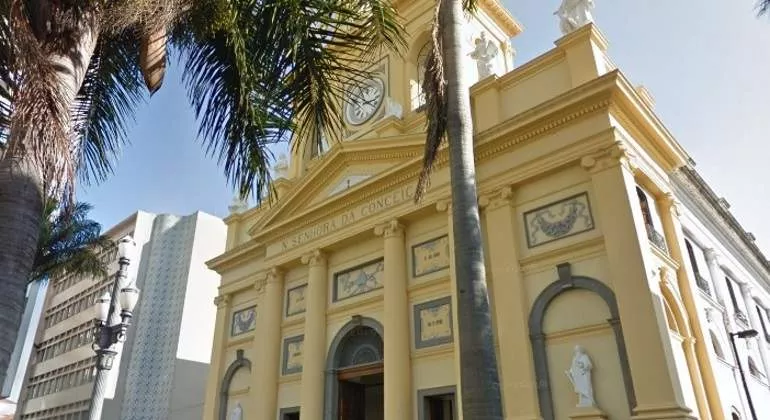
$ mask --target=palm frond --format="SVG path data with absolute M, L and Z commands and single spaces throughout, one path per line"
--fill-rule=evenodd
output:
M 101 234 L 101 224 L 87 218 L 92 207 L 86 203 L 75 203 L 70 206 L 60 207 L 56 201 L 50 199 L 45 205 L 44 222 L 41 227 L 40 238 L 38 244 L 38 248 L 30 281 L 45 277 L 53 278 L 68 274 L 102 276 L 107 274 L 107 265 L 116 251 L 116 243 Z
M 335 142 L 342 132 L 341 105 L 347 84 L 364 76 L 367 72 L 363 70 L 383 47 L 398 50 L 406 45 L 394 6 L 386 0 L 268 0 L 259 2 L 240 0 L 205 9 L 207 24 L 189 24 L 195 31 L 181 38 L 185 42 L 177 43 L 186 55 L 185 77 L 193 104 L 201 124 L 200 132 L 211 154 L 216 151 L 230 181 L 235 183 L 242 195 L 263 191 L 265 182 L 269 182 L 268 165 L 273 158 L 265 146 L 292 137 L 295 148 L 312 142 L 319 150 L 325 137 Z M 189 19 L 198 22 L 200 13 L 197 6 Z
M 430 182 L 430 176 L 439 150 L 446 137 L 448 104 L 446 96 L 446 89 L 447 83 L 444 72 L 444 65 L 443 58 L 444 54 L 441 33 L 441 2 L 439 1 L 435 9 L 434 20 L 432 28 L 430 48 L 427 59 L 423 89 L 425 93 L 425 111 L 427 127 L 425 149 L 423 159 L 423 166 L 417 182 L 414 198 L 415 204 L 421 200 Z
M 767 15 L 770 10 L 770 0 L 759 0 L 758 4 L 757 5 L 757 12 L 758 16 L 760 16 Z
M 219 13 L 228 13 L 223 19 L 236 20 L 228 25 L 210 21 L 213 9 L 197 10 L 184 26 L 188 29 L 181 33 L 175 33 L 172 40 L 179 50 L 184 61 L 183 81 L 188 89 L 188 95 L 200 124 L 199 135 L 203 140 L 209 155 L 216 155 L 229 181 L 237 186 L 241 195 L 263 191 L 270 180 L 269 164 L 272 158 L 268 145 L 282 141 L 291 125 L 288 112 L 284 108 L 277 93 L 265 79 L 251 59 L 246 45 L 255 42 L 244 29 L 253 27 L 247 22 L 248 8 L 244 10 L 229 10 Z M 233 2 L 233 7 L 245 2 Z
M 12 51 L 10 22 L 8 18 L 10 11 L 9 6 L 9 2 L 5 1 L 0 6 L 0 143 L 6 143 L 8 138 L 10 123 L 13 83 L 11 64 L 11 49 Z
M 134 120 L 134 112 L 137 105 L 144 100 L 144 86 L 138 66 L 138 43 L 133 33 L 126 31 L 117 35 L 106 34 L 101 37 L 72 111 L 72 120 L 74 135 L 78 143 L 77 163 L 79 179 L 86 184 L 102 181 L 113 171 L 114 164 L 122 147 L 128 142 L 127 125 Z

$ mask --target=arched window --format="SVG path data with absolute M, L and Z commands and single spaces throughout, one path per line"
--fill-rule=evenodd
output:
M 641 188 L 637 186 L 636 189 L 637 194 L 642 212 L 645 224 L 649 228 L 654 226 L 653 221 L 649 204 L 647 197 L 647 195 Z
M 430 41 L 423 45 L 418 54 L 416 64 L 417 80 L 412 82 L 412 89 L 411 96 L 412 110 L 418 110 L 425 105 L 426 99 L 422 88 L 425 78 L 425 73 L 427 68 L 428 54 L 429 54 L 431 45 Z
M 761 377 L 762 375 L 761 371 L 758 369 L 753 357 L 749 356 L 748 359 L 748 367 L 750 374 L 757 377 Z
M 732 407 L 731 412 L 731 419 L 734 420 L 740 420 L 741 418 L 740 414 L 739 414 L 737 409 L 734 407 Z
M 725 357 L 721 345 L 716 335 L 713 331 L 710 331 L 710 336 L 712 343 L 713 348 L 718 358 L 723 359 L 724 361 Z

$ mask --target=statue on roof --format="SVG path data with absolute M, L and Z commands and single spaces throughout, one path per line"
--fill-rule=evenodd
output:
M 594 8 L 595 4 L 593 0 L 563 0 L 560 6 L 554 14 L 560 18 L 560 29 L 563 35 L 570 33 L 587 24 L 594 21 L 591 10 Z
M 239 214 L 245 212 L 248 208 L 248 198 L 240 195 L 240 193 L 236 192 L 228 208 L 231 214 Z
M 278 158 L 273 168 L 276 178 L 287 178 L 289 169 L 289 162 L 285 153 L 281 153 Z
M 497 57 L 499 49 L 492 40 L 488 40 L 485 32 L 482 31 L 479 38 L 474 41 L 475 47 L 473 51 L 467 54 L 476 61 L 479 80 L 486 78 L 492 74 L 494 65 L 493 60 Z

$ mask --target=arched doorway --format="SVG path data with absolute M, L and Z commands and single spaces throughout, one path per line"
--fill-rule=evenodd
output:
M 325 420 L 384 420 L 384 377 L 382 325 L 371 318 L 356 316 L 340 330 L 331 345 L 327 363 Z

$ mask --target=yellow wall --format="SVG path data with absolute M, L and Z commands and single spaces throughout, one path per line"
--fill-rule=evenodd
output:
M 665 213 L 666 175 L 688 158 L 631 85 L 605 55 L 606 42 L 596 27 L 589 25 L 557 41 L 555 48 L 507 73 L 480 81 L 472 87 L 478 182 L 503 397 L 507 419 L 538 419 L 541 415 L 528 321 L 535 301 L 545 289 L 559 279 L 557 264 L 570 263 L 572 275 L 594 279 L 615 293 L 626 351 L 619 349 L 606 301 L 590 290 L 570 290 L 554 298 L 542 319 L 555 418 L 659 419 L 722 418 L 708 413 L 711 396 L 689 374 L 701 364 L 694 351 L 685 351 L 682 343 L 693 336 L 670 335 L 658 272 L 662 266 L 677 275 L 681 255 L 661 253 L 648 241 L 634 189 L 637 181 L 654 187 L 658 210 Z M 396 218 L 404 227 L 409 324 L 411 405 L 414 418 L 419 419 L 417 391 L 458 384 L 457 333 L 453 342 L 421 349 L 415 348 L 413 306 L 454 294 L 452 268 L 415 278 L 411 247 L 442 235 L 452 235 L 445 203 L 449 196 L 446 150 L 440 153 L 427 197 L 417 206 L 409 198 L 421 164 L 423 115 L 408 110 L 408 79 L 414 75 L 413 60 L 424 39 L 418 34 L 405 64 L 393 59 L 389 70 L 392 95 L 405 106 L 404 119 L 389 118 L 369 124 L 355 134 L 356 140 L 340 144 L 289 179 L 276 203 L 229 217 L 229 251 L 209 264 L 222 275 L 221 296 L 230 296 L 220 306 L 205 419 L 215 419 L 222 376 L 240 348 L 255 364 L 262 358 L 264 346 L 282 346 L 282 339 L 305 333 L 305 314 L 285 317 L 286 292 L 310 280 L 301 256 L 318 249 L 326 253 L 326 350 L 339 331 L 356 314 L 387 324 L 383 289 L 338 302 L 333 302 L 333 274 L 383 256 L 385 237 L 376 235 L 374 226 Z M 587 229 L 573 228 L 559 238 L 535 247 L 528 244 L 525 223 L 531 211 L 586 193 L 590 223 Z M 263 323 L 244 336 L 230 337 L 232 312 L 256 304 L 259 318 L 266 299 L 265 275 L 274 266 L 283 272 L 280 342 L 267 342 Z M 576 343 L 582 345 L 592 359 L 597 410 L 576 410 L 577 397 L 565 375 Z M 278 375 L 275 410 L 301 405 L 303 386 L 303 374 Z M 237 375 L 230 393 L 251 392 L 229 397 L 240 400 L 247 414 L 258 409 L 260 397 L 254 391 L 260 375 Z M 327 199 L 329 189 L 346 175 L 366 173 L 373 177 Z M 412 34 L 427 24 L 429 8 L 419 3 L 406 10 Z M 631 414 L 623 370 L 625 354 L 637 404 Z M 669 246 L 676 243 L 669 230 L 665 231 Z M 324 232 L 302 237 L 310 229 L 320 229 Z M 385 365 L 386 375 L 401 375 Z

